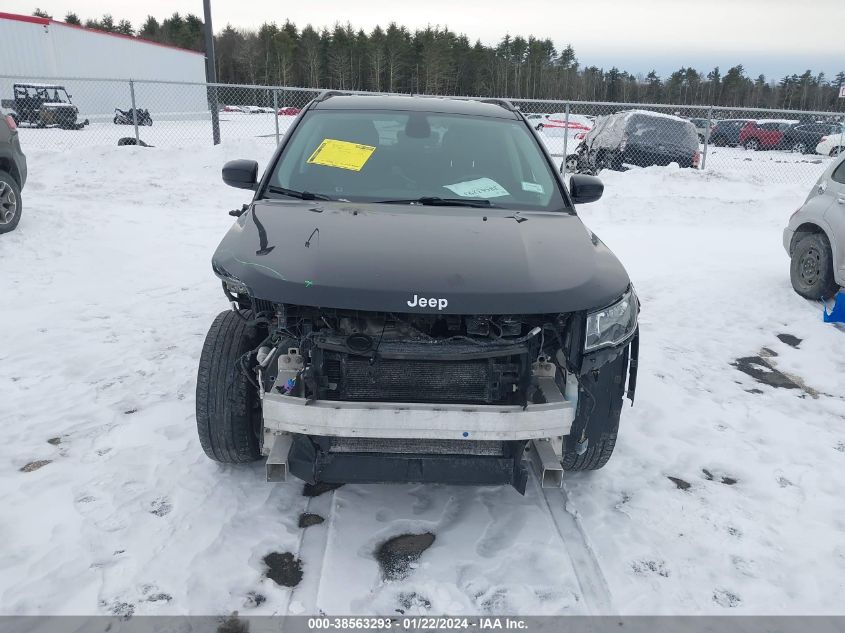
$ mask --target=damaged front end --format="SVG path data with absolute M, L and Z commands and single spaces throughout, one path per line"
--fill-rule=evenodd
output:
M 581 370 L 595 373 L 601 364 L 617 359 L 623 349 L 627 370 L 629 341 L 584 357 L 584 340 L 588 319 L 585 313 L 525 315 L 468 315 L 371 312 L 274 303 L 229 294 L 236 308 L 249 308 L 250 321 L 267 335 L 243 366 L 254 374 L 260 391 L 263 420 L 262 451 L 267 457 L 267 480 L 280 481 L 291 475 L 310 483 L 434 482 L 458 484 L 511 484 L 523 493 L 528 475 L 523 459 L 526 449 L 544 486 L 559 486 L 562 479 L 561 461 L 566 439 L 578 427 L 579 400 L 590 382 L 581 380 Z

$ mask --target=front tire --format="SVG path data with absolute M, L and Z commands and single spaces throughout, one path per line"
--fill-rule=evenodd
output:
M 563 470 L 570 471 L 597 470 L 603 467 L 609 460 L 616 444 L 625 388 L 630 345 L 616 358 L 595 371 L 589 372 L 581 378 L 576 416 L 572 429 L 574 434 L 565 438 L 562 460 Z M 587 440 L 586 451 L 579 455 L 577 451 L 578 444 L 582 438 Z
M 248 311 L 239 314 L 229 310 L 218 315 L 212 323 L 204 343 L 199 364 L 196 395 L 196 415 L 198 435 L 203 449 L 207 456 L 216 461 L 224 463 L 243 463 L 258 460 L 261 455 L 259 439 L 262 431 L 262 419 L 259 392 L 239 367 L 241 358 L 260 345 L 262 338 L 257 328 L 248 325 L 247 320 L 251 318 L 252 313 Z
M 22 211 L 21 189 L 16 180 L 7 172 L 0 170 L 0 234 L 9 232 L 15 229 L 19 223 Z
M 828 299 L 835 295 L 839 288 L 834 278 L 832 253 L 828 239 L 824 234 L 814 233 L 802 238 L 795 247 L 791 255 L 790 276 L 793 288 L 802 297 L 813 300 Z

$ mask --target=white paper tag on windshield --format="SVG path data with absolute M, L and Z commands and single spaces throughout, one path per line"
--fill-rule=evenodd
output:
M 522 184 L 522 189 L 525 191 L 532 192 L 540 194 L 544 194 L 544 190 L 541 184 L 531 182 L 523 181 Z
M 509 192 L 492 179 L 485 177 L 469 181 L 443 186 L 461 197 L 474 198 L 480 198 L 484 199 L 505 196 L 509 195 Z

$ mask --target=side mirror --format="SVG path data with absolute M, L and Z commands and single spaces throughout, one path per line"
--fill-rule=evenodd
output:
M 602 182 L 598 177 L 580 174 L 573 174 L 570 179 L 570 194 L 574 203 L 579 204 L 584 204 L 596 201 L 602 197 L 604 187 Z
M 222 179 L 227 185 L 238 188 L 255 190 L 257 185 L 258 163 L 253 160 L 238 159 L 226 162 L 222 170 Z

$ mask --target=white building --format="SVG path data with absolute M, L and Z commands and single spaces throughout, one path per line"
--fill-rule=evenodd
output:
M 114 108 L 127 109 L 132 104 L 127 79 L 140 80 L 205 82 L 205 57 L 203 53 L 142 40 L 134 37 L 88 29 L 49 19 L 0 12 L 0 99 L 12 99 L 12 84 L 25 82 L 42 83 L 56 83 L 64 86 L 83 117 L 95 119 L 112 115 Z M 196 113 L 208 109 L 205 88 L 198 87 L 141 83 L 135 84 L 136 106 L 160 113 Z M 89 81 L 102 78 L 124 80 L 111 82 Z

